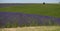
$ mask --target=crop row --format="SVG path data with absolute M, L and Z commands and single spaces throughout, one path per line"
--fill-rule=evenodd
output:
M 43 25 L 47 26 L 56 25 L 60 25 L 60 18 L 53 17 L 49 16 L 35 15 L 29 14 L 15 13 L 11 12 L 0 12 L 0 27 L 11 27 L 24 26 L 45 26 Z

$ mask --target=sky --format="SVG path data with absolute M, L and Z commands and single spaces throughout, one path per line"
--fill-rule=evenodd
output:
M 49 3 L 58 3 L 60 0 L 0 0 L 0 3 L 40 3 L 44 2 Z

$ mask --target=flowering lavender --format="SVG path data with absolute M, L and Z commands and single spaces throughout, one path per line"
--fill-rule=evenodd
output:
M 6 24 L 5 25 L 9 22 L 9 25 L 10 23 L 12 27 L 13 25 L 22 26 L 26 26 L 24 25 L 28 26 L 32 26 L 32 25 L 36 26 L 41 25 L 41 26 L 46 25 L 58 25 L 56 24 L 60 25 L 60 18 L 58 18 L 50 16 L 45 16 L 39 15 L 27 14 L 20 13 L 12 12 L 0 12 L 0 23 L 3 27 L 4 25 L 2 24 Z

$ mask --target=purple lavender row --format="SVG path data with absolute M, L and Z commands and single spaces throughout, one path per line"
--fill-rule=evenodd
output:
M 34 23 L 41 24 L 45 24 L 46 23 L 47 24 L 51 21 L 53 23 L 59 24 L 60 26 L 60 18 L 59 18 L 48 16 L 37 15 L 27 14 L 18 13 L 12 12 L 0 12 L 0 24 L 5 25 L 6 25 L 7 21 L 8 22 L 12 24 L 16 22 L 19 24 L 17 25 L 28 24 Z

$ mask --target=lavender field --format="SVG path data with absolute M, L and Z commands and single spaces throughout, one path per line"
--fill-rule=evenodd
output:
M 60 26 L 60 4 L 48 4 L 42 5 L 44 4 L 38 4 L 40 3 L 36 4 L 32 3 L 33 4 L 28 3 L 30 4 L 26 4 L 22 3 L 24 4 L 20 3 L 2 3 L 4 4 L 0 3 L 0 28 L 8 28 L 13 27 L 11 28 L 16 27 L 29 27 L 33 26 L 31 27 L 38 26 Z
M 53 26 L 60 25 L 60 18 L 58 18 L 50 16 L 46 16 L 33 14 L 26 14 L 22 13 L 10 12 L 0 12 L 0 27 L 4 28 L 5 27 L 16 27 L 21 26 L 19 27 L 24 26 Z

